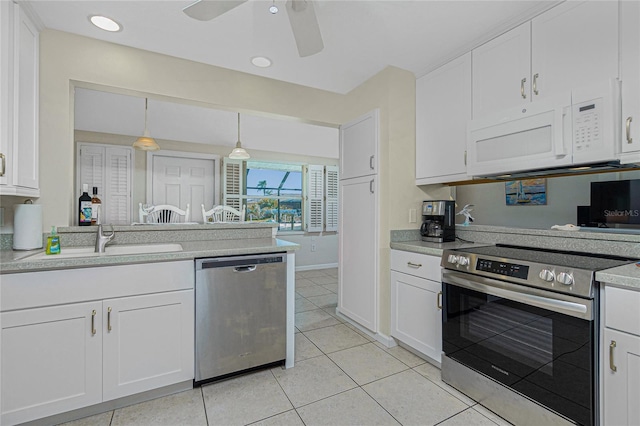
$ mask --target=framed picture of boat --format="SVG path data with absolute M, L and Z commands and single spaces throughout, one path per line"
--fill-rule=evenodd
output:
M 513 181 L 509 181 L 505 182 L 506 206 L 522 205 L 524 206 L 535 205 L 547 205 L 546 184 L 546 178 L 536 178 L 534 179 L 528 179 Z

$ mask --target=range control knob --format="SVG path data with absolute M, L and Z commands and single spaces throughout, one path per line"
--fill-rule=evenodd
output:
M 452 264 L 456 264 L 458 261 L 458 256 L 456 255 L 450 254 L 447 259 L 448 262 Z
M 469 264 L 469 257 L 459 256 L 457 260 L 457 264 L 461 266 L 465 266 Z
M 550 282 L 554 281 L 555 277 L 555 273 L 552 271 L 548 269 L 544 269 L 540 272 L 539 277 L 543 280 L 549 282 Z
M 564 285 L 570 286 L 574 283 L 574 279 L 571 273 L 562 272 L 558 274 L 555 281 Z

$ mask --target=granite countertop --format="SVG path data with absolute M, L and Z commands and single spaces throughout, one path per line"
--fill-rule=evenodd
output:
M 601 271 L 596 273 L 596 279 L 606 285 L 611 285 L 622 288 L 633 290 L 640 291 L 640 262 L 630 264 L 621 266 Z
M 389 246 L 393 249 L 423 254 L 437 256 L 441 256 L 444 250 L 449 249 L 457 249 L 490 245 L 492 244 L 482 243 L 460 242 L 435 243 L 419 241 L 411 241 L 391 242 Z
M 92 267 L 101 266 L 186 260 L 192 260 L 196 258 L 251 254 L 281 252 L 292 252 L 301 247 L 297 244 L 273 238 L 250 238 L 252 239 L 193 241 L 176 241 L 183 246 L 183 251 L 147 254 L 123 255 L 102 255 L 90 257 L 61 258 L 51 254 L 51 258 L 30 260 L 29 256 L 42 253 L 42 249 L 27 251 L 0 251 L 0 274 Z M 105 250 L 109 252 L 109 244 Z

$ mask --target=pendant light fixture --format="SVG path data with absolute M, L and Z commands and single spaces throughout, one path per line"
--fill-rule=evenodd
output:
M 147 125 L 148 98 L 145 98 L 145 117 L 144 134 L 140 137 L 133 143 L 133 147 L 140 150 L 147 151 L 156 151 L 160 149 L 160 148 L 154 139 L 150 137 Z
M 240 138 L 240 113 L 238 113 L 238 139 L 236 145 L 236 146 L 229 155 L 230 160 L 231 159 L 238 159 L 240 160 L 249 159 L 250 157 L 249 153 L 243 148 L 242 149 Z

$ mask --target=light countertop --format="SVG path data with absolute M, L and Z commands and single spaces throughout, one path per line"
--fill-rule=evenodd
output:
M 429 255 L 436 256 L 442 256 L 443 251 L 449 249 L 454 249 L 474 247 L 489 245 L 491 244 L 483 243 L 459 242 L 459 241 L 443 243 L 436 243 L 420 241 L 411 241 L 391 242 L 390 247 L 393 249 Z
M 252 254 L 282 252 L 291 252 L 298 249 L 300 245 L 273 238 L 248 238 L 246 239 L 194 241 L 175 241 L 183 246 L 183 250 L 178 252 L 126 255 L 104 255 L 89 257 L 61 258 L 51 254 L 50 258 L 30 260 L 29 256 L 43 252 L 43 249 L 28 251 L 0 251 L 0 274 L 93 267 L 100 266 L 109 266 L 125 264 L 147 263 L 186 260 L 192 260 L 197 258 Z M 105 250 L 109 252 L 109 244 Z
M 640 291 L 640 262 L 621 266 L 597 272 L 596 275 L 596 279 L 606 285 L 612 285 L 617 287 Z

